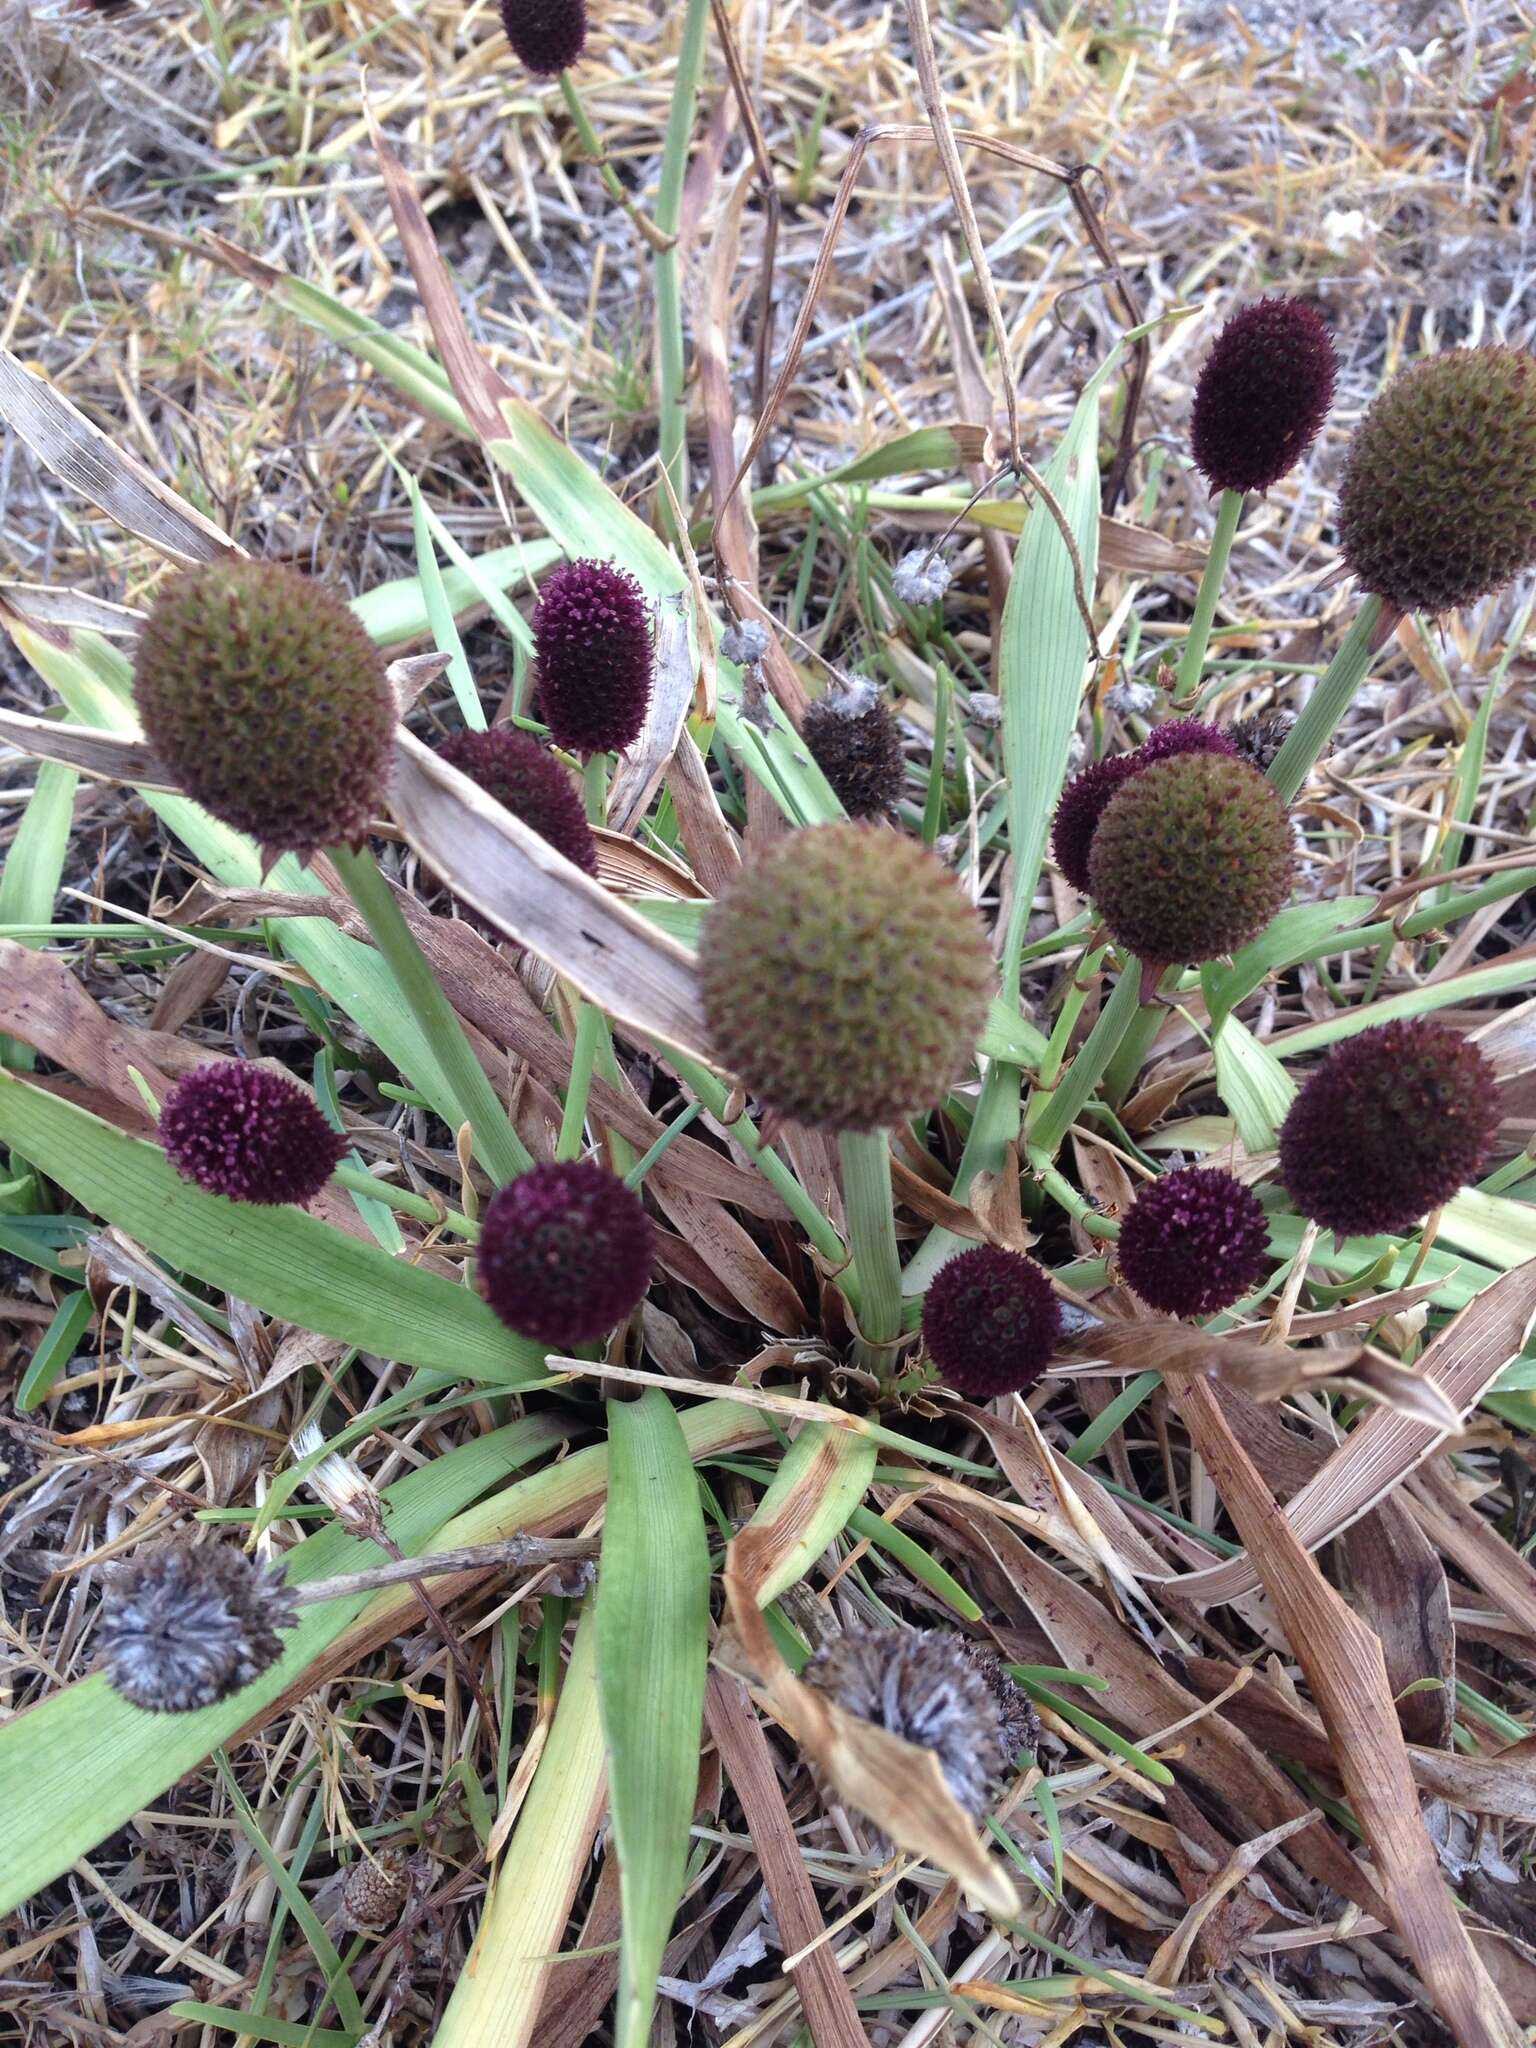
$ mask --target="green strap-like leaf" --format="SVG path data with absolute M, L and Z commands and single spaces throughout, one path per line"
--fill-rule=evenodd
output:
M 614 1838 L 619 1859 L 622 1931 L 616 2048 L 646 2048 L 663 1952 L 682 1893 L 697 1780 L 708 1645 L 710 1563 L 697 1479 L 676 1412 L 661 1389 L 647 1389 L 638 1399 L 609 1401 L 609 1494 L 596 1599 L 599 1699 L 608 1759 Z

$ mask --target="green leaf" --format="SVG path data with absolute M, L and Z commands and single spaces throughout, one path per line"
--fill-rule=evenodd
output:
M 857 1435 L 834 1425 L 810 1423 L 801 1431 L 782 1459 L 747 1527 L 758 1533 L 780 1528 L 793 1533 L 777 1563 L 757 1587 L 758 1605 L 766 1606 L 799 1581 L 846 1526 L 871 1484 L 879 1448 L 874 1438 Z
M 1355 896 L 1289 906 L 1277 915 L 1261 935 L 1234 954 L 1229 970 L 1207 970 L 1206 987 L 1215 1026 L 1269 975 L 1310 956 L 1316 947 L 1365 918 L 1375 906 L 1375 898 Z
M 510 634 L 528 631 L 502 593 L 522 585 L 529 585 L 561 559 L 561 548 L 549 540 L 520 541 L 470 558 L 428 509 L 428 523 L 438 544 L 450 558 L 450 566 L 441 572 L 442 586 L 455 618 L 483 603 Z M 403 578 L 377 586 L 351 600 L 351 608 L 377 645 L 386 649 L 423 637 L 431 628 L 420 578 Z
M 518 1385 L 543 1375 L 543 1350 L 506 1329 L 474 1291 L 386 1254 L 293 1207 L 235 1203 L 181 1179 L 159 1148 L 115 1128 L 76 1105 L 11 1076 L 0 1075 L 0 1134 L 94 1214 L 119 1226 L 174 1267 L 291 1323 L 395 1360 L 503 1385 Z
M 472 730 L 483 731 L 487 725 L 484 711 L 460 638 L 435 550 L 428 519 L 428 509 L 416 478 L 396 463 L 395 468 L 405 484 L 412 509 L 414 539 L 420 584 L 436 650 L 448 656 L 447 676 L 464 723 Z
M 0 926 L 45 925 L 52 916 L 73 821 L 73 801 L 79 778 L 78 771 L 58 762 L 37 762 L 35 785 L 0 870 Z M 32 1048 L 0 1034 L 0 1064 L 30 1072 L 36 1059 Z M 22 939 L 22 943 L 37 947 L 41 939 Z
M 797 504 L 818 491 L 833 485 L 873 481 L 899 475 L 938 470 L 952 475 L 974 456 L 949 426 L 931 426 L 910 431 L 828 471 L 765 486 L 752 494 L 753 510 L 759 514 Z
M 1233 1115 L 1243 1142 L 1250 1154 L 1275 1149 L 1279 1127 L 1298 1091 L 1273 1051 L 1261 1044 L 1241 1021 L 1228 1015 L 1213 1038 L 1218 1091 Z
M 90 1324 L 94 1307 L 89 1294 L 82 1289 L 71 1292 L 58 1307 L 23 1374 L 16 1396 L 16 1408 L 23 1413 L 34 1411 L 46 1397 L 73 1358 L 80 1339 Z
M 697 1781 L 708 1646 L 710 1562 L 697 1478 L 673 1405 L 661 1389 L 647 1389 L 638 1399 L 609 1401 L 609 1488 L 595 1606 L 600 1713 L 608 1757 L 613 1830 L 619 1861 L 622 1926 L 620 1979 L 615 2033 L 617 2048 L 646 2048 L 663 1952 L 682 1893 Z
M 302 1674 L 370 1602 L 361 1595 L 304 1607 L 276 1665 L 227 1701 L 188 1713 L 154 1715 L 117 1696 L 99 1672 L 66 1687 L 0 1727 L 0 1915 L 10 1911 L 64 1871 L 233 1736 Z M 417 1554 L 446 1519 L 560 1439 L 561 1433 L 548 1417 L 532 1416 L 457 1447 L 385 1489 L 388 1529 L 401 1550 Z M 377 1546 L 357 1541 L 333 1523 L 285 1552 L 287 1575 L 296 1583 L 366 1568 L 385 1561 Z M 551 1470 L 568 1484 L 569 1460 Z
M 1522 954 L 1421 986 L 1371 1004 L 1344 1009 L 1324 1022 L 1287 1034 L 1276 1042 L 1285 1059 L 1321 1049 L 1379 1024 L 1432 1013 L 1439 1008 L 1469 1004 L 1486 996 L 1513 990 L 1529 991 L 1532 975 L 1530 958 Z
M 280 2048 L 353 2048 L 359 2036 L 349 2031 L 316 2028 L 308 2022 L 279 2020 L 265 2015 L 253 2016 L 232 2007 L 221 2007 L 198 2001 L 178 2001 L 166 2010 L 170 2018 L 186 2018 L 258 2041 L 280 2044 Z

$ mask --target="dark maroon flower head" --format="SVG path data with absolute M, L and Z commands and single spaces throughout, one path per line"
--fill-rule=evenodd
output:
M 165 1152 L 178 1173 L 211 1193 L 259 1205 L 306 1203 L 324 1187 L 346 1148 L 342 1136 L 331 1127 L 310 1096 L 294 1082 L 246 1060 L 222 1060 L 189 1072 L 174 1086 L 161 1111 L 159 1133 Z
M 1240 752 L 1238 746 L 1228 733 L 1208 722 L 1192 717 L 1172 719 L 1153 729 L 1132 758 L 1139 767 L 1145 767 L 1176 754 L 1202 753 L 1235 756 Z
M 1068 782 L 1058 803 L 1052 831 L 1052 855 L 1063 877 L 1084 895 L 1089 891 L 1089 857 L 1096 828 L 1109 802 L 1122 785 L 1138 772 L 1140 765 L 1134 753 L 1093 762 Z
M 650 612 L 643 590 L 633 577 L 610 562 L 579 560 L 558 567 L 545 581 L 533 617 L 538 709 L 557 745 L 583 755 L 624 749 L 641 731 L 650 697 L 654 657 Z
M 824 698 L 809 706 L 801 725 L 802 737 L 848 816 L 854 820 L 885 816 L 895 807 L 904 783 L 904 763 L 898 724 L 887 706 L 877 699 L 866 710 L 853 714 Z
M 957 1255 L 939 1269 L 928 1289 L 923 1305 L 922 1328 L 925 1344 L 944 1381 L 968 1397 L 978 1399 L 1027 1390 L 1041 1376 L 1061 1335 L 1061 1309 L 1044 1269 L 1024 1255 L 994 1246 L 979 1246 Z
M 1191 421 L 1193 461 L 1216 488 L 1242 492 L 1267 490 L 1301 460 L 1326 420 L 1333 401 L 1338 365 L 1328 328 L 1313 307 L 1297 299 L 1265 298 L 1239 311 L 1221 330 L 1198 377 Z
M 521 62 L 535 75 L 552 76 L 575 63 L 582 56 L 588 28 L 585 0 L 500 0 L 502 22 L 512 49 Z
M 1300 1212 L 1339 1236 L 1402 1234 L 1480 1175 L 1501 1118 L 1494 1073 L 1479 1049 L 1439 1022 L 1417 1017 L 1368 1029 L 1336 1046 L 1303 1085 L 1280 1130 L 1280 1181 Z
M 505 724 L 483 732 L 464 730 L 450 737 L 438 750 L 441 758 L 475 782 L 478 786 L 587 874 L 597 875 L 597 846 L 578 790 L 567 770 L 529 735 Z
M 1192 1167 L 1174 1171 L 1141 1189 L 1123 1223 L 1117 1256 L 1121 1277 L 1146 1304 L 1163 1313 L 1179 1316 L 1208 1316 L 1228 1307 L 1260 1282 L 1269 1269 L 1267 1220 L 1256 1195 L 1230 1174 L 1219 1169 Z
M 566 1348 L 604 1336 L 639 1305 L 650 1281 L 654 1252 L 653 1231 L 639 1196 L 614 1175 L 590 1161 L 537 1165 L 498 1190 L 484 1213 L 477 1258 L 479 1286 L 493 1312 L 512 1329 L 549 1347 Z

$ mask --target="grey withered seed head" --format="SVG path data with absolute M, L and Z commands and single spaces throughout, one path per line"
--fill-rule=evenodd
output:
M 722 632 L 718 650 L 724 658 L 743 666 L 748 666 L 759 662 L 767 652 L 770 642 L 769 630 L 762 622 L 755 619 L 736 620 Z
M 952 572 L 948 564 L 938 553 L 925 548 L 915 548 L 905 553 L 892 572 L 892 585 L 895 596 L 902 602 L 915 605 L 933 602 L 944 596 L 952 579 Z
M 1032 1705 L 990 1648 L 946 1631 L 868 1628 L 848 1631 L 815 1653 L 803 1669 L 803 1678 L 849 1712 L 915 1744 L 933 1750 L 955 1799 L 973 1819 L 981 1816 L 992 1786 L 1011 1770 L 1018 1751 L 1035 1747 L 1040 1733 Z
M 284 1649 L 280 1631 L 294 1626 L 298 1616 L 283 1581 L 281 1567 L 262 1568 L 232 1543 L 194 1544 L 178 1541 L 159 1545 L 110 1570 L 103 1597 L 97 1639 L 109 1682 L 130 1703 L 153 1712 L 184 1712 L 216 1704 L 250 1683 L 276 1661 Z

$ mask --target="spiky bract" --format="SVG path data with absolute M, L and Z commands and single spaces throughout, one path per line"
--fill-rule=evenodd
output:
M 1205 1316 L 1225 1309 L 1258 1284 L 1268 1270 L 1268 1225 L 1263 1209 L 1255 1194 L 1231 1174 L 1216 1168 L 1188 1167 L 1170 1172 L 1140 1190 L 1124 1220 L 1116 1254 L 1122 1278 L 1149 1307 L 1174 1316 Z
M 477 1252 L 477 1277 L 482 1294 L 500 1320 L 516 1331 L 546 1346 L 566 1348 L 602 1337 L 640 1305 L 649 1282 L 654 1260 L 654 1233 L 639 1196 L 614 1175 L 590 1161 L 537 1165 L 499 1189 L 485 1210 Z
M 139 641 L 135 660 L 134 697 L 147 736 L 182 788 L 221 821 L 255 838 L 268 860 L 290 850 L 304 858 L 325 845 L 359 845 L 386 796 L 397 710 L 382 658 L 346 602 L 323 584 L 283 565 L 225 557 L 178 574 L 159 590 Z
M 542 587 L 533 618 L 538 711 L 558 745 L 579 754 L 621 750 L 633 743 L 642 728 L 651 693 L 654 657 L 650 610 L 640 584 L 628 573 L 610 562 L 583 559 L 564 564 L 551 573 Z
M 1277 790 L 1245 761 L 1222 754 L 1179 754 L 1153 764 L 1126 784 L 1111 800 L 1095 834 L 1089 864 L 1093 899 L 1117 943 L 1148 963 L 1198 963 L 1232 951 L 1260 933 L 1289 896 L 1295 864 L 1290 822 Z
M 220 1060 L 192 1070 L 175 1083 L 160 1112 L 159 1136 L 168 1158 L 180 1175 L 211 1193 L 259 1206 L 308 1202 L 324 1186 L 342 1157 L 346 1143 L 299 1084 L 247 1060 Z
M 96 1638 L 110 1684 L 129 1702 L 149 1711 L 188 1712 L 220 1702 L 266 1671 L 283 1652 L 281 1630 L 293 1627 L 298 1617 L 279 1567 L 263 1568 L 233 1543 L 164 1543 L 109 1569 Z
M 792 833 L 743 870 L 707 914 L 699 967 L 706 1017 L 718 1058 L 771 1110 L 804 1123 L 842 1131 L 872 1130 L 933 1107 L 965 1070 L 985 1020 L 996 974 L 981 923 L 951 876 L 923 845 L 870 825 L 833 825 Z
M 1475 602 L 1536 562 L 1536 357 L 1503 346 L 1454 351 L 1417 363 L 1392 381 L 1372 404 L 1350 441 L 1338 500 L 1337 531 L 1342 555 L 1362 586 L 1405 611 L 1446 612 Z
M 924 1344 L 945 1382 L 970 1398 L 981 1399 L 1028 1389 L 1044 1370 L 1061 1335 L 1061 1306 L 1042 1267 L 1022 1254 L 995 1246 L 976 1246 L 957 1255 L 938 1268 L 924 1299 L 922 1326 Z
M 578 61 L 583 52 L 588 26 L 585 0 L 499 0 L 504 29 L 514 53 L 532 74 L 551 77 Z
M 564 767 L 528 734 L 505 724 L 483 732 L 465 730 L 451 736 L 439 749 L 440 757 L 464 774 L 588 875 L 597 874 L 597 845 L 578 789 Z
M 903 788 L 904 764 L 898 724 L 887 706 L 878 699 L 863 712 L 851 714 L 836 701 L 823 698 L 809 707 L 802 722 L 801 735 L 849 817 L 856 819 L 883 816 L 893 808 Z
M 1304 456 L 1327 417 L 1336 387 L 1337 361 L 1327 326 L 1314 307 L 1300 300 L 1266 297 L 1234 314 L 1218 335 L 1197 379 L 1191 422 L 1191 448 L 1195 464 L 1216 488 L 1243 492 L 1268 490 Z
M 1477 1177 L 1486 1162 L 1501 1116 L 1493 1069 L 1476 1046 L 1433 1019 L 1414 1017 L 1371 1028 L 1338 1044 L 1306 1080 L 1280 1132 L 1280 1178 L 1300 1212 L 1341 1236 L 1403 1233 Z

